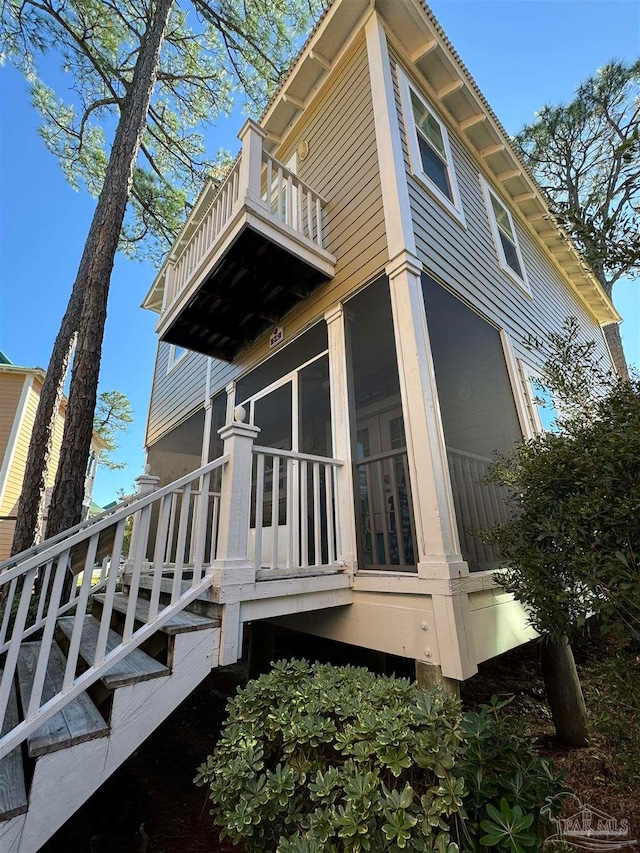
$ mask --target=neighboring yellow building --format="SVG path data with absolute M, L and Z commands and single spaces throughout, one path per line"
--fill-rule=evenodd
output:
M 15 365 L 0 350 L 0 562 L 9 558 L 15 525 L 15 517 L 23 482 L 29 445 L 45 371 L 39 367 L 26 367 Z M 67 399 L 63 395 L 56 420 L 51 460 L 47 477 L 47 499 L 54 482 L 59 461 Z M 90 505 L 99 451 L 102 445 L 100 438 L 94 434 L 90 459 L 88 464 L 85 491 L 85 516 Z

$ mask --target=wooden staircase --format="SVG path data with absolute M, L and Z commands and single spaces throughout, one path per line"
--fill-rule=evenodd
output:
M 253 445 L 259 428 L 242 422 L 246 412 L 240 407 L 234 411 L 234 421 L 223 428 L 224 455 L 161 489 L 149 474 L 138 479 L 139 495 L 0 564 L 0 853 L 35 853 L 214 667 L 235 663 L 240 656 L 243 622 L 351 603 L 352 578 L 343 572 L 340 503 L 350 493 L 339 484 L 351 477 L 350 467 L 338 460 Z M 286 543 L 263 526 L 264 508 L 271 500 L 271 529 L 280 529 L 278 507 L 286 501 Z M 122 557 L 125 532 L 132 532 L 126 563 Z M 252 500 L 254 504 L 253 542 L 250 538 Z M 154 481 L 147 492 L 142 490 L 143 482 Z M 265 471 L 274 472 L 269 485 Z
M 220 624 L 215 603 L 207 605 L 212 615 L 206 616 L 184 610 L 167 620 L 149 642 L 133 649 L 89 687 L 29 735 L 24 742 L 0 760 L 0 852 L 5 853 L 35 853 L 74 812 L 211 671 L 218 663 Z M 41 640 L 21 644 L 5 722 L 5 730 L 20 723 L 29 706 L 41 650 Z M 74 616 L 62 616 L 56 622 L 56 640 L 51 642 L 42 693 L 44 703 L 62 690 L 74 625 Z M 106 594 L 92 596 L 93 613 L 85 615 L 79 640 L 78 668 L 85 670 L 93 666 Z M 113 596 L 111 622 L 107 637 L 107 653 L 120 646 L 130 598 L 122 592 Z M 150 602 L 140 597 L 135 603 L 135 621 L 139 627 L 148 622 Z M 59 797 L 60 784 L 64 785 L 65 797 Z

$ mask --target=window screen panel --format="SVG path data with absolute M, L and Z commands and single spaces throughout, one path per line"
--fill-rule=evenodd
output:
M 237 381 L 236 402 L 241 403 L 249 398 L 328 348 L 327 328 L 325 321 L 321 321 L 291 343 L 285 346 L 259 366 Z
M 522 438 L 519 421 L 499 332 L 475 312 L 434 280 L 423 274 L 422 283 L 442 420 L 463 557 L 472 570 L 495 568 L 499 563 L 499 556 L 496 550 L 482 544 L 470 531 L 489 527 L 508 518 L 505 490 L 481 482 L 496 453 L 508 453 Z

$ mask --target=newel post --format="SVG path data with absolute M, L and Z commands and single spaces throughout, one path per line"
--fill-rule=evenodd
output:
M 222 586 L 226 583 L 235 584 L 255 581 L 255 568 L 248 552 L 251 499 L 252 453 L 254 440 L 261 430 L 257 427 L 243 422 L 247 412 L 239 406 L 234 409 L 234 420 L 218 431 L 224 442 L 223 454 L 229 457 L 223 472 L 221 491 L 216 559 L 214 563 L 214 583 Z
M 261 192 L 261 182 L 263 147 L 263 141 L 267 134 L 254 120 L 248 119 L 243 126 L 237 137 L 242 141 L 242 151 L 239 172 L 239 192 L 240 198 L 247 198 L 255 204 L 266 206 L 262 199 Z
M 143 473 L 134 480 L 137 489 L 136 495 L 137 499 L 157 490 L 160 481 L 159 477 L 155 476 L 150 473 L 150 466 L 147 462 Z M 133 559 L 136 552 L 136 540 L 139 533 L 140 517 L 140 512 L 133 514 L 132 527 L 128 557 L 128 561 Z

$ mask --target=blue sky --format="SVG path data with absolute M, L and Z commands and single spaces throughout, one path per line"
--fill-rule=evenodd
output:
M 37 116 L 30 105 L 24 81 L 11 67 L 0 72 L 0 347 L 16 363 L 46 367 L 59 322 L 64 311 L 94 207 L 94 201 L 84 192 L 77 193 L 67 185 L 56 162 L 37 135 Z M 568 100 L 579 83 L 611 58 L 635 59 L 640 52 L 640 3 L 630 0 L 432 0 L 432 9 L 509 133 L 517 131 L 543 103 Z M 118 389 L 131 399 L 135 420 L 132 430 L 122 438 L 118 458 L 128 464 L 124 471 L 99 471 L 94 497 L 100 505 L 111 501 L 120 485 L 128 488 L 143 467 L 143 442 L 156 342 L 154 333 L 155 315 L 138 308 L 155 274 L 152 266 L 118 257 L 113 273 L 100 379 L 100 390 Z M 640 367 L 640 283 L 619 282 L 613 297 L 624 320 L 622 331 L 628 360 Z M 212 152 L 222 147 L 237 150 L 236 134 L 243 122 L 239 108 L 231 118 L 220 123 L 207 139 Z

